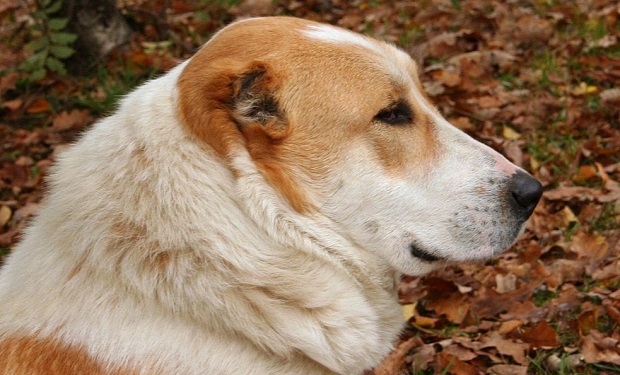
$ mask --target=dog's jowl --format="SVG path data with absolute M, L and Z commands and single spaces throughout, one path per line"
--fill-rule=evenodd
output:
M 218 32 L 194 57 L 128 95 L 115 114 L 98 122 L 57 160 L 43 207 L 0 272 L 0 374 L 358 374 L 377 365 L 390 350 L 403 323 L 395 287 L 402 274 L 420 275 L 450 263 L 487 259 L 511 246 L 542 195 L 540 184 L 523 170 L 446 122 L 422 92 L 416 65 L 408 55 L 393 46 L 339 28 L 292 18 L 262 18 L 239 21 Z

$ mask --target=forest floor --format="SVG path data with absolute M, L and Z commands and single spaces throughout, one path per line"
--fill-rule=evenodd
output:
M 511 250 L 483 264 L 469 264 L 445 268 L 426 277 L 402 279 L 401 300 L 408 324 L 394 351 L 374 373 L 378 375 L 407 374 L 620 374 L 620 81 L 620 6 L 616 0 L 576 1 L 546 0 L 424 0 L 420 1 L 262 0 L 231 1 L 125 0 L 120 7 L 135 32 L 131 43 L 81 76 L 49 73 L 44 78 L 29 76 L 20 64 L 33 54 L 23 45 L 42 36 L 33 29 L 33 1 L 0 1 L 0 257 L 10 252 L 28 220 L 37 212 L 44 189 L 45 176 L 56 155 L 98 118 L 112 112 L 120 96 L 145 80 L 160 74 L 187 57 L 220 27 L 238 18 L 266 15 L 289 15 L 331 23 L 397 44 L 419 61 L 422 81 L 430 97 L 449 121 L 534 174 L 543 184 L 546 190 L 522 237 Z

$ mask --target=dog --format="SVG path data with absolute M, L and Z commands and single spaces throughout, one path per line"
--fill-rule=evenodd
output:
M 126 96 L 114 114 L 98 122 L 57 159 L 42 209 L 8 258 L 0 274 L 0 372 L 4 374 L 358 374 L 377 365 L 390 351 L 403 324 L 396 287 L 402 274 L 421 275 L 450 263 L 483 260 L 499 253 L 513 244 L 541 196 L 541 185 L 529 174 L 449 124 L 425 97 L 414 60 L 394 46 L 329 25 L 293 18 L 268 17 L 238 21 L 217 32 L 192 58 Z

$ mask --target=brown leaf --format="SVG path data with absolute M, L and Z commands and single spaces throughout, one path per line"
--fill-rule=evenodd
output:
M 410 350 L 415 347 L 421 346 L 423 341 L 418 337 L 413 337 L 409 339 L 400 343 L 393 352 L 388 355 L 379 366 L 374 369 L 374 375 L 392 375 L 397 373 L 403 366 L 405 361 L 405 357 Z
M 34 101 L 26 108 L 26 112 L 29 114 L 36 114 L 45 112 L 49 112 L 51 108 L 49 101 L 43 98 Z
M 516 26 L 517 26 L 513 35 L 519 40 L 525 42 L 541 42 L 545 43 L 553 32 L 551 24 L 548 20 L 541 18 L 537 15 L 526 15 L 518 20 Z
M 518 364 L 526 364 L 529 362 L 526 357 L 526 353 L 529 348 L 529 345 L 524 343 L 519 343 L 512 340 L 503 338 L 498 332 L 492 332 L 487 336 L 483 337 L 482 342 L 483 343 L 482 348 L 494 348 L 502 355 L 507 355 L 512 357 Z
M 443 371 L 447 370 L 447 373 L 455 375 L 478 375 L 478 370 L 473 366 L 466 363 L 462 361 L 456 357 L 444 351 L 440 353 L 437 357 L 437 366 L 436 373 L 439 373 Z
M 416 314 L 414 316 L 413 324 L 414 324 L 419 327 L 435 327 L 435 326 L 440 319 L 434 318 L 429 317 Z
M 599 260 L 605 258 L 609 251 L 609 245 L 604 237 L 600 235 L 591 234 L 580 231 L 572 238 L 572 242 L 569 247 L 570 250 L 578 254 L 580 258 L 587 258 L 593 260 Z
M 513 332 L 516 329 L 520 327 L 524 324 L 521 320 L 508 320 L 503 322 L 502 322 L 498 330 L 497 331 L 501 334 L 505 334 Z
M 586 311 L 580 314 L 577 320 L 579 332 L 581 336 L 585 336 L 589 335 L 592 330 L 596 329 L 597 325 L 598 315 L 598 310 L 589 310 L 591 311 Z
M 490 96 L 485 96 L 478 98 L 478 104 L 480 108 L 488 108 L 497 107 L 501 105 L 502 104 L 496 97 Z
M 574 199 L 581 201 L 591 201 L 595 200 L 602 203 L 614 201 L 620 199 L 620 191 L 615 190 L 615 188 L 609 189 L 609 193 L 606 193 L 601 190 L 587 187 L 575 186 L 564 186 L 554 189 L 548 190 L 543 193 L 544 198 L 551 201 L 558 200 L 568 201 Z
M 453 66 L 447 66 L 446 68 L 433 71 L 431 76 L 435 79 L 440 82 L 444 85 L 448 87 L 454 87 L 458 86 L 461 82 L 461 71 Z
M 555 347 L 555 346 L 559 345 L 557 334 L 554 329 L 549 326 L 545 320 L 541 320 L 539 323 L 529 328 L 522 332 L 519 336 L 523 341 L 529 343 L 531 348 L 535 349 L 540 348 L 546 349 Z
M 544 192 L 544 197 L 549 200 L 568 200 L 572 199 L 587 200 L 594 200 L 602 193 L 598 190 L 587 187 L 574 186 L 568 187 L 565 186 L 554 189 L 549 190 Z
M 413 356 L 412 354 L 408 361 L 411 363 L 411 368 L 414 370 L 427 370 L 428 366 L 435 358 L 436 351 L 433 344 L 426 344 L 415 350 Z
M 498 375 L 527 375 L 528 366 L 501 364 L 492 366 L 487 369 L 487 374 Z
M 468 117 L 466 117 L 462 116 L 462 117 L 453 118 L 449 119 L 449 122 L 458 128 L 464 131 L 472 131 L 476 129 L 474 125 L 473 125 Z
M 545 309 L 536 307 L 531 300 L 527 300 L 523 302 L 513 302 L 509 307 L 507 312 L 499 316 L 503 319 L 518 320 L 526 321 L 531 320 L 537 320 L 543 318 L 545 315 Z
M 620 277 L 620 259 L 614 259 L 613 262 L 603 267 L 598 269 L 591 275 L 594 280 L 602 280 L 616 278 Z
M 437 299 L 428 303 L 427 308 L 435 311 L 439 315 L 444 315 L 451 323 L 459 324 L 463 322 L 470 308 L 470 304 L 465 302 L 469 298 L 465 295 L 454 294 L 446 299 Z
M 456 344 L 446 346 L 443 350 L 443 352 L 450 354 L 456 357 L 462 361 L 468 361 L 472 360 L 478 356 L 478 355 L 471 350 L 460 345 Z
M 5 108 L 11 111 L 14 111 L 18 109 L 22 106 L 23 102 L 23 100 L 18 98 L 13 100 L 7 101 L 3 103 L 2 104 L 2 108 Z
M 602 333 L 592 329 L 590 335 L 584 337 L 582 341 L 581 349 L 584 359 L 587 363 L 596 363 L 605 362 L 620 365 L 620 348 L 618 344 L 618 338 L 610 337 Z
M 522 301 L 529 297 L 538 284 L 537 282 L 531 282 L 514 291 L 501 294 L 490 288 L 482 287 L 479 292 L 479 297 L 472 302 L 471 311 L 473 316 L 479 319 L 482 319 L 495 316 L 503 311 L 506 311 L 512 303 Z
M 620 324 L 620 310 L 612 305 L 611 303 L 604 303 L 604 307 L 606 312 L 609 317 L 613 319 L 616 323 L 616 324 Z M 607 302 L 611 302 L 608 300 L 604 301 Z
M 15 89 L 16 85 L 15 85 L 19 77 L 19 73 L 13 72 L 6 75 L 3 75 L 0 79 L 0 93 L 2 93 L 7 90 L 14 89 Z
M 576 174 L 572 176 L 572 180 L 576 182 L 581 182 L 586 181 L 592 178 L 597 176 L 597 168 L 591 165 L 583 165 L 585 166 L 580 166 Z
M 59 132 L 81 127 L 87 124 L 93 120 L 93 119 L 88 110 L 71 110 L 70 112 L 64 111 L 59 114 L 54 118 L 52 128 L 53 131 L 57 131 Z

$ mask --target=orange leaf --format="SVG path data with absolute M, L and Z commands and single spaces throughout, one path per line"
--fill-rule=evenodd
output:
M 445 315 L 448 320 L 453 323 L 458 324 L 463 322 L 469 311 L 470 303 L 466 303 L 467 295 L 454 294 L 445 299 L 440 299 L 428 302 L 427 308 L 435 311 L 439 315 Z
M 594 166 L 590 165 L 582 165 L 584 166 L 580 166 L 576 174 L 572 176 L 572 180 L 576 182 L 582 182 L 590 179 L 596 176 L 597 174 L 597 170 Z
M 15 99 L 13 100 L 7 101 L 2 104 L 2 108 L 6 108 L 10 110 L 10 111 L 14 111 L 18 109 L 22 106 L 23 102 L 23 100 L 19 99 Z
M 538 348 L 552 348 L 559 345 L 557 334 L 554 329 L 549 326 L 545 320 L 541 320 L 539 323 L 525 330 L 520 336 L 523 341 L 529 343 L 531 348 L 535 349 Z
M 590 334 L 591 330 L 596 329 L 597 324 L 598 312 L 597 310 L 590 310 L 592 311 L 587 311 L 579 315 L 578 320 L 578 327 L 580 335 L 583 336 Z
M 51 107 L 49 102 L 46 99 L 42 98 L 36 100 L 30 104 L 26 110 L 27 114 L 34 114 L 46 112 L 50 111 Z
M 478 370 L 473 366 L 462 361 L 456 357 L 450 354 L 445 352 L 441 352 L 437 357 L 437 364 L 438 368 L 436 372 L 437 373 L 441 372 L 441 370 L 447 370 L 448 374 L 459 375 L 478 375 Z
M 69 112 L 64 111 L 59 114 L 54 118 L 53 122 L 52 129 L 56 131 L 62 131 L 69 130 L 73 128 L 77 128 L 83 126 L 92 121 L 92 117 L 90 115 L 88 110 L 73 110 Z

